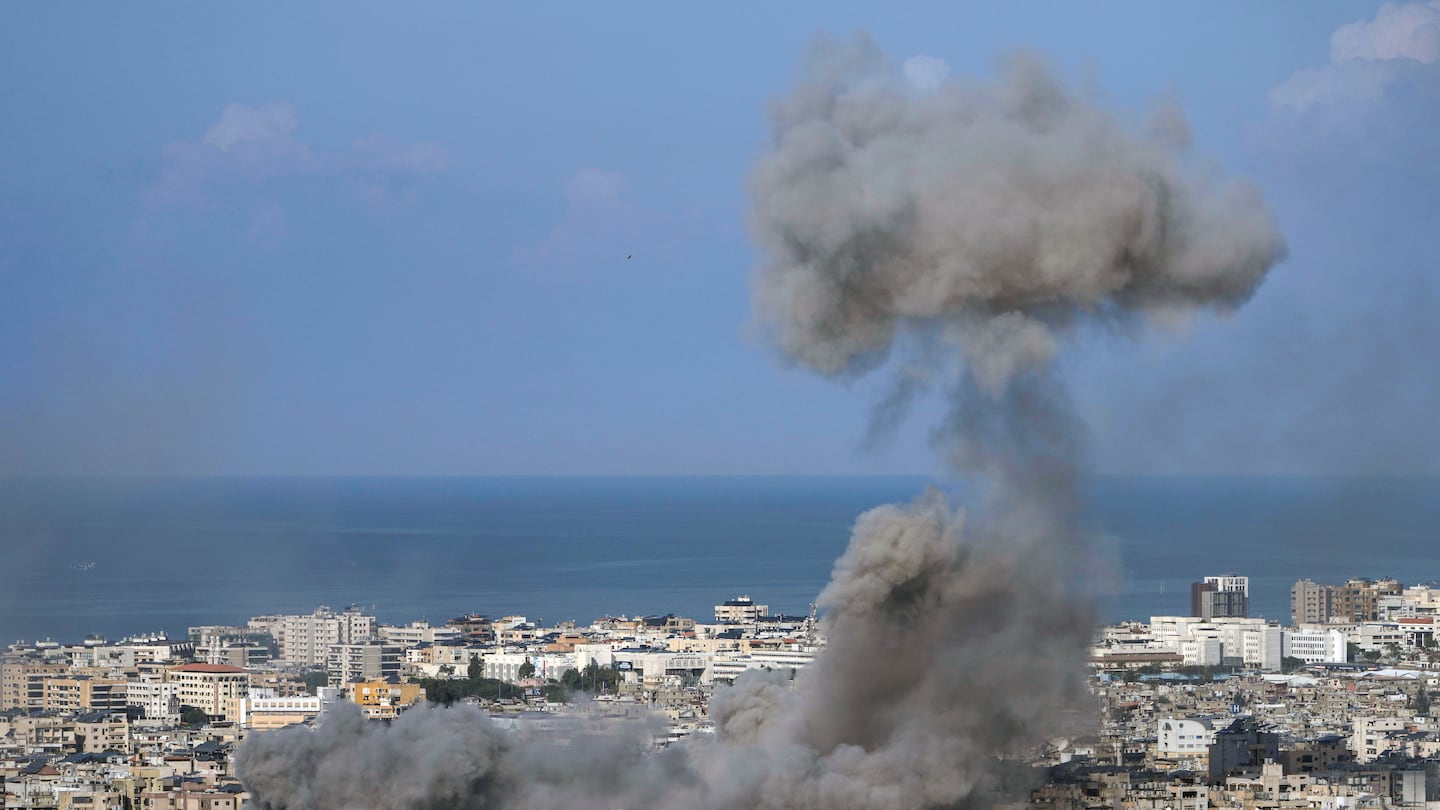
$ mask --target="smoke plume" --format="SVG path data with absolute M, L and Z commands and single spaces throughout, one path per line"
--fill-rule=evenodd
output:
M 787 673 L 748 674 L 711 701 L 715 735 L 648 756 L 624 733 L 577 742 L 558 755 L 532 740 L 501 734 L 474 709 L 413 710 L 386 727 L 343 713 L 316 730 L 296 729 L 257 736 L 243 747 L 236 763 L 261 808 L 603 807 L 917 810 L 985 805 L 1006 786 L 1005 760 L 1025 756 L 1084 714 L 1083 660 L 1094 627 L 1088 600 L 1070 572 L 1081 548 L 1072 525 L 1081 434 L 1052 363 L 1068 333 L 1082 319 L 1165 318 L 1236 307 L 1247 299 L 1285 249 L 1271 216 L 1253 187 L 1219 178 L 1185 154 L 1188 129 L 1172 110 L 1145 136 L 1068 91 L 1034 59 L 1012 59 L 993 83 L 953 79 L 916 83 L 867 40 L 815 45 L 799 84 L 772 108 L 772 141 L 751 176 L 754 232 L 766 259 L 755 275 L 755 311 L 787 359 L 827 376 L 857 375 L 875 369 L 904 344 L 903 383 L 879 417 L 893 422 L 917 380 L 948 385 L 952 408 L 933 436 L 959 472 L 986 480 L 991 497 L 977 514 L 961 514 L 937 492 L 863 514 L 821 597 L 827 648 L 790 684 Z

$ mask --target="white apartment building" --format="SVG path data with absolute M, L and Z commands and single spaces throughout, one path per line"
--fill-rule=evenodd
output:
M 1169 758 L 1189 758 L 1208 757 L 1209 746 L 1214 742 L 1214 730 L 1209 718 L 1190 718 L 1186 719 L 1162 718 L 1157 723 L 1157 756 Z
M 272 690 L 258 690 L 242 701 L 238 721 L 242 727 L 260 730 L 273 729 L 307 722 L 322 716 L 336 702 L 343 699 L 343 690 L 326 687 L 320 687 L 316 695 L 277 697 Z
M 1283 656 L 1300 659 L 1308 664 L 1331 663 L 1344 663 L 1347 659 L 1347 646 L 1345 634 L 1339 630 L 1329 629 L 1297 629 L 1285 631 L 1283 641 Z
M 714 654 L 711 659 L 710 669 L 704 679 L 730 682 L 748 670 L 770 670 L 784 672 L 794 671 L 797 673 L 813 662 L 819 649 L 799 646 L 792 649 L 776 650 L 758 650 L 746 653 L 738 652 L 722 652 Z
M 322 605 L 309 615 L 285 615 L 253 617 L 248 624 L 249 629 L 266 631 L 277 641 L 280 662 L 316 667 L 325 666 L 331 645 L 360 643 L 374 638 L 376 630 L 375 618 L 366 614 L 357 606 L 351 606 L 339 614 Z
M 519 670 L 525 664 L 530 662 L 531 656 L 525 653 L 517 652 L 486 653 L 482 658 L 484 677 L 509 682 L 519 681 Z M 558 678 L 559 674 L 551 676 Z
M 1215 590 L 1223 592 L 1239 592 L 1249 597 L 1249 576 L 1223 575 L 1221 576 L 1205 576 L 1201 582 L 1215 586 Z
M 381 626 L 378 631 L 378 636 L 383 640 L 409 648 L 425 643 L 435 644 L 455 641 L 463 636 L 459 628 L 447 626 L 434 627 L 425 621 L 414 621 L 405 626 Z
M 180 715 L 180 703 L 176 691 L 177 683 L 154 681 L 132 681 L 127 684 L 127 705 L 139 708 L 146 719 L 178 722 Z

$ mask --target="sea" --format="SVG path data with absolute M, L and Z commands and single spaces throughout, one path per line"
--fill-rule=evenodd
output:
M 548 623 L 613 615 L 682 615 L 707 619 L 718 601 L 746 594 L 776 613 L 803 615 L 825 584 L 859 514 L 880 504 L 908 502 L 930 486 L 946 489 L 959 504 L 969 500 L 964 486 L 920 477 L 700 477 L 642 477 L 63 479 L 0 481 L 0 641 L 49 638 L 62 642 L 160 632 L 181 637 L 192 624 L 243 624 L 249 616 L 361 605 L 384 622 L 443 621 L 463 614 L 518 615 Z M 1204 576 L 1233 573 L 1251 577 L 1251 614 L 1289 622 L 1289 587 L 1300 577 L 1331 583 L 1351 577 L 1396 577 L 1407 584 L 1440 580 L 1440 477 L 1192 477 L 1096 477 L 1087 481 L 1078 537 L 1085 562 L 1079 567 L 1105 621 L 1188 613 L 1190 583 Z

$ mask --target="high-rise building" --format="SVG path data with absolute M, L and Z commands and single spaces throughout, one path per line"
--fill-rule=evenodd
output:
M 1199 582 L 1191 583 L 1191 615 L 1208 620 L 1216 618 L 1248 618 L 1249 586 L 1248 577 L 1229 574 L 1218 576 L 1208 576 Z
M 1292 586 L 1291 597 L 1292 623 L 1326 623 L 1333 619 L 1348 622 L 1380 621 L 1381 603 L 1385 597 L 1403 597 L 1404 590 L 1398 580 L 1392 579 L 1373 580 L 1353 578 L 1340 585 L 1318 584 L 1308 579 L 1299 580 Z
M 366 614 L 356 605 L 338 613 L 323 605 L 311 614 L 255 617 L 250 620 L 248 629 L 268 632 L 277 642 L 280 661 L 314 667 L 326 666 L 330 646 L 337 644 L 355 644 L 373 639 L 376 631 L 375 617 Z
M 1328 622 L 1333 612 L 1332 599 L 1333 590 L 1331 586 L 1319 584 L 1309 579 L 1300 579 L 1291 588 L 1291 614 L 1292 624 L 1319 624 Z
M 342 687 L 348 684 L 363 681 L 398 679 L 404 657 L 404 649 L 401 645 L 372 640 L 366 642 L 346 644 L 334 644 L 329 647 L 326 663 L 329 687 Z
M 1381 596 L 1401 595 L 1404 591 L 1399 582 L 1393 579 L 1370 580 L 1354 578 L 1335 588 L 1332 596 L 1333 616 L 1338 616 L 1352 622 L 1378 621 L 1379 617 L 1379 604 Z

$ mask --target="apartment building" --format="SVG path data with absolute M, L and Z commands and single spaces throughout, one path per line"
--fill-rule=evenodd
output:
M 399 678 L 404 657 L 404 648 L 399 645 L 376 640 L 355 643 L 330 644 L 325 661 L 328 686 L 339 687 L 352 683 L 369 680 Z
M 756 603 L 747 595 L 742 595 L 714 606 L 715 622 L 725 624 L 754 623 L 762 616 L 769 615 L 769 606 Z
M 398 683 L 385 680 L 371 680 L 354 683 L 350 688 L 349 693 L 351 701 L 360 707 L 366 717 L 372 719 L 392 719 L 406 708 L 425 698 L 425 690 L 416 683 Z
M 249 686 L 249 673 L 244 668 L 222 665 L 193 663 L 171 668 L 167 673 L 167 681 L 174 685 L 174 695 L 181 705 L 194 707 L 215 718 L 238 719 L 240 700 L 248 696 Z
M 1382 606 L 1392 606 L 1407 602 L 1406 593 L 1397 579 L 1372 580 L 1353 578 L 1340 585 L 1319 584 L 1307 579 L 1298 580 L 1292 587 L 1291 594 L 1292 624 L 1321 624 L 1333 621 L 1355 623 L 1382 620 Z M 1428 599 L 1430 594 L 1415 590 L 1415 597 Z
M 122 679 L 95 678 L 82 675 L 44 679 L 42 690 L 42 707 L 46 710 L 65 712 L 116 711 L 123 712 L 127 706 L 127 682 Z
M 318 695 L 277 696 L 268 694 L 252 695 L 241 702 L 241 709 L 238 721 L 243 727 L 258 730 L 270 730 L 304 723 L 319 717 L 325 710 L 329 702 L 334 700 L 335 689 L 323 688 L 323 693 Z
M 1348 621 L 1361 622 L 1380 620 L 1379 607 L 1381 598 L 1385 596 L 1399 596 L 1404 592 L 1399 582 L 1393 579 L 1370 580 L 1364 579 L 1352 579 L 1337 588 L 1333 597 L 1333 615 Z
M 69 672 L 68 664 L 57 662 L 46 662 L 33 659 L 19 658 L 0 662 L 0 710 L 13 709 L 44 709 L 44 682 L 49 678 L 63 676 Z
M 1191 615 L 1207 620 L 1217 618 L 1241 618 L 1248 617 L 1249 598 L 1249 577 L 1230 574 L 1218 576 L 1208 576 L 1191 585 Z
M 1301 660 L 1307 664 L 1330 663 L 1344 663 L 1347 659 L 1347 639 L 1345 633 L 1337 629 L 1316 629 L 1286 630 L 1283 637 L 1283 655 Z
M 176 694 L 176 684 L 171 682 L 148 681 L 132 681 L 127 684 L 126 697 L 128 706 L 138 708 L 146 719 L 173 721 L 178 720 L 180 713 L 180 702 Z
M 448 643 L 458 641 L 464 634 L 459 627 L 449 626 L 433 627 L 426 621 L 413 621 L 407 625 L 399 626 L 381 626 L 378 631 L 378 637 L 385 641 L 409 648 L 425 644 Z
M 326 667 L 330 648 L 337 644 L 355 644 L 375 638 L 376 628 L 375 618 L 364 613 L 361 608 L 352 605 L 344 611 L 338 613 L 323 605 L 308 615 L 283 615 L 254 617 L 248 623 L 249 630 L 267 632 L 275 639 L 279 652 L 278 661 L 312 667 Z
M 1215 732 L 1212 722 L 1209 717 L 1196 717 L 1181 719 L 1166 717 L 1157 721 L 1156 756 L 1168 758 L 1208 758 L 1209 746 L 1214 742 Z

